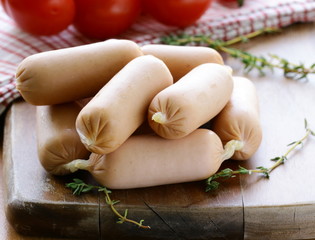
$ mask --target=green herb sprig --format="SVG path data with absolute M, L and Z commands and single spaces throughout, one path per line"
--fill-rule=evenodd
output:
M 92 190 L 97 188 L 98 192 L 102 192 L 105 194 L 105 198 L 106 202 L 110 207 L 116 216 L 118 216 L 118 220 L 117 223 L 123 224 L 121 223 L 128 222 L 134 224 L 141 228 L 150 229 L 150 226 L 143 225 L 144 220 L 140 220 L 139 222 L 132 220 L 127 217 L 128 213 L 128 209 L 125 209 L 124 214 L 124 215 L 120 214 L 115 207 L 115 205 L 119 203 L 119 201 L 110 199 L 110 195 L 111 191 L 105 187 L 100 186 L 96 186 L 85 183 L 82 179 L 74 178 L 72 182 L 66 184 L 66 187 L 70 188 L 72 191 L 74 195 L 81 195 L 82 193 L 86 193 L 91 191 Z
M 165 44 L 172 45 L 184 45 L 195 44 L 210 47 L 218 51 L 226 53 L 230 56 L 234 58 L 238 59 L 244 64 L 244 68 L 247 73 L 254 69 L 258 70 L 260 74 L 264 74 L 266 69 L 274 70 L 275 69 L 281 69 L 285 77 L 297 80 L 306 79 L 309 74 L 315 74 L 315 63 L 308 67 L 303 64 L 297 64 L 289 62 L 289 61 L 274 54 L 269 54 L 268 58 L 263 56 L 256 56 L 248 52 L 238 49 L 230 47 L 237 43 L 242 43 L 247 42 L 251 39 L 258 36 L 269 33 L 273 33 L 281 31 L 280 29 L 274 28 L 266 28 L 241 36 L 237 37 L 227 41 L 219 40 L 215 40 L 210 37 L 212 36 L 204 35 L 195 35 L 193 36 L 185 34 L 177 35 L 171 35 L 165 36 L 161 38 L 161 42 Z
M 229 168 L 224 169 L 216 173 L 210 177 L 206 180 L 206 189 L 207 193 L 209 191 L 218 189 L 220 184 L 216 179 L 220 178 L 224 178 L 226 179 L 234 177 L 238 174 L 242 174 L 243 175 L 247 174 L 250 175 L 253 173 L 259 173 L 263 174 L 264 177 L 268 178 L 270 177 L 270 173 L 276 168 L 282 164 L 287 160 L 288 160 L 288 155 L 300 145 L 302 145 L 305 140 L 310 136 L 315 136 L 315 132 L 313 131 L 309 128 L 307 120 L 305 119 L 304 121 L 304 125 L 306 132 L 304 136 L 302 138 L 287 145 L 290 148 L 281 156 L 280 156 L 270 159 L 275 162 L 272 166 L 268 168 L 266 167 L 260 166 L 255 169 L 250 170 L 243 167 L 239 166 L 239 169 L 235 170 L 233 170 Z

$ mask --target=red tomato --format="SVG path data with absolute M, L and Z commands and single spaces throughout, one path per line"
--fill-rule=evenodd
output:
M 121 33 L 130 27 L 136 20 L 140 13 L 140 0 L 75 0 L 76 6 L 76 14 L 74 22 L 74 26 L 83 34 L 88 37 L 100 39 L 105 39 L 113 37 Z
M 74 0 L 1 0 L 4 5 L 6 11 L 14 20 L 19 27 L 25 31 L 37 35 L 50 35 L 55 34 L 67 28 L 72 22 L 74 17 L 75 9 Z
M 181 27 L 185 27 L 190 25 L 196 22 L 204 13 L 210 6 L 213 0 L 142 0 L 142 4 L 145 12 L 146 12 L 160 22 L 167 25 L 171 25 Z

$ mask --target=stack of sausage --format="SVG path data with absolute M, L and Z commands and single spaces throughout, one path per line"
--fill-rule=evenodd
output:
M 261 142 L 262 132 L 259 119 L 258 102 L 256 90 L 252 82 L 246 78 L 233 76 L 231 68 L 225 65 L 220 54 L 211 48 L 199 46 L 175 46 L 152 44 L 140 47 L 134 41 L 111 39 L 106 41 L 75 47 L 39 53 L 28 57 L 21 62 L 16 73 L 16 87 L 27 102 L 36 106 L 38 156 L 43 167 L 51 174 L 60 175 L 70 174 L 80 169 L 89 171 L 100 184 L 112 189 L 127 189 L 203 180 L 215 174 L 225 159 L 247 160 L 256 152 Z M 201 127 L 208 122 L 209 129 Z

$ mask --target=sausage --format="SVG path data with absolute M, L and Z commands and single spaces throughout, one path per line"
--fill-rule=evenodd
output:
M 223 64 L 223 60 L 221 55 L 214 49 L 208 47 L 198 46 L 176 46 L 157 44 L 149 44 L 141 47 L 142 52 L 145 54 L 150 54 L 155 56 L 164 61 L 170 70 L 173 76 L 175 82 L 176 82 L 194 68 L 199 65 L 205 63 L 214 63 Z
M 105 41 L 86 45 L 43 52 L 32 55 L 26 58 L 19 64 L 16 74 L 16 87 L 26 101 L 34 105 L 49 105 L 63 103 L 94 96 L 123 66 L 136 57 L 143 55 L 137 44 L 128 40 L 120 40 L 112 39 Z
M 156 135 L 134 135 L 129 138 L 116 150 L 106 155 L 94 154 L 93 152 L 88 160 L 81 160 L 73 161 L 71 168 L 73 172 L 79 169 L 88 170 L 95 179 L 101 184 L 111 189 L 126 189 L 147 187 L 170 184 L 203 180 L 214 174 L 219 168 L 222 162 L 223 148 L 221 141 L 215 133 L 207 129 L 198 129 L 183 138 L 175 140 L 170 140 L 162 138 Z
M 224 108 L 211 122 L 211 129 L 218 134 L 225 146 L 229 142 L 234 140 L 234 142 L 230 147 L 234 147 L 235 143 L 240 145 L 239 150 L 235 151 L 231 157 L 236 160 L 245 160 L 250 158 L 257 150 L 262 140 L 262 130 L 259 117 L 259 105 L 257 93 L 254 84 L 249 79 L 242 77 L 233 77 L 234 87 L 231 98 Z
M 185 136 L 211 119 L 221 111 L 230 98 L 232 92 L 233 84 L 231 69 L 227 66 L 211 63 L 206 63 L 196 67 L 177 82 L 163 90 L 155 96 L 150 105 L 148 111 L 148 119 L 150 127 L 159 135 L 168 139 L 177 139 Z
M 67 165 L 70 161 L 77 159 L 86 159 L 90 154 L 90 153 L 81 142 L 75 127 L 75 120 L 81 109 L 80 105 L 74 102 L 56 105 L 42 106 L 36 106 L 36 118 L 37 142 L 38 156 L 41 164 L 46 171 L 55 175 L 63 175 L 71 173 Z
M 167 67 L 162 61 L 155 57 L 150 55 L 138 57 L 130 62 L 110 80 L 84 108 L 80 112 L 76 121 L 76 127 L 82 141 L 88 150 L 100 154 L 106 154 L 116 149 L 145 121 L 148 106 L 155 95 L 160 91 L 173 83 L 173 79 Z

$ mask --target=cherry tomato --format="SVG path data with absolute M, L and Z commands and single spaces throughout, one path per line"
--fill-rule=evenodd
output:
M 105 39 L 113 37 L 121 33 L 130 27 L 135 21 L 139 15 L 141 8 L 140 4 L 140 0 L 76 0 L 76 14 L 74 22 L 74 26 L 83 34 L 88 37 L 100 39 Z
M 52 35 L 57 33 L 67 28 L 72 22 L 74 18 L 75 10 L 74 0 L 2 0 L 6 11 L 11 18 L 13 18 L 17 25 L 23 30 L 32 34 L 39 35 Z
M 144 11 L 149 14 L 157 20 L 162 23 L 179 27 L 185 27 L 190 25 L 196 22 L 205 12 L 210 6 L 213 0 L 142 0 L 142 3 Z

